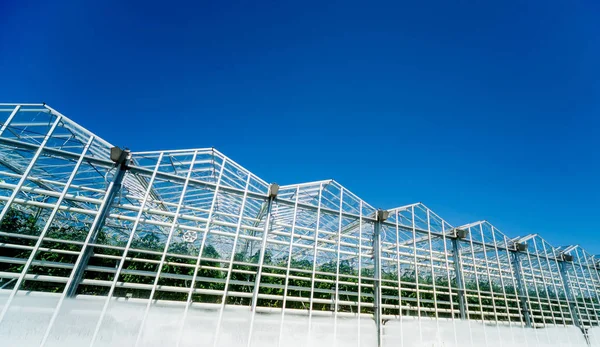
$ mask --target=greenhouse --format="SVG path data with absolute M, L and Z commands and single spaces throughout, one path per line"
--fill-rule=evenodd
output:
M 324 345 L 377 346 L 600 346 L 600 259 L 577 245 L 557 247 L 544 240 L 543 233 L 521 236 L 505 234 L 486 220 L 455 227 L 420 202 L 389 209 L 374 207 L 332 179 L 285 186 L 265 181 L 213 148 L 205 148 L 144 152 L 116 147 L 45 104 L 0 104 L 0 336 L 10 346 L 311 346 Z

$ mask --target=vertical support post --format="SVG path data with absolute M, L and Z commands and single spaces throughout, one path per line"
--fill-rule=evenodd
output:
M 253 290 L 253 294 L 251 307 L 251 311 L 255 311 L 257 305 L 259 288 L 261 279 L 263 266 L 266 250 L 268 233 L 270 224 L 272 205 L 278 193 L 279 187 L 275 182 L 269 185 L 267 205 L 265 225 L 263 233 L 260 255 L 259 256 L 259 267 L 257 273 Z
M 522 276 L 521 261 L 520 252 L 517 250 L 511 250 L 511 255 L 513 259 L 512 263 L 513 267 L 513 271 L 515 275 L 517 289 L 517 293 L 519 298 L 521 309 L 521 313 L 525 321 L 526 327 L 532 327 L 532 323 L 530 314 L 529 309 L 529 303 L 528 303 Z
M 336 260 L 336 277 L 332 295 L 332 309 L 334 313 L 334 341 L 337 341 L 338 323 L 338 316 L 340 293 L 339 294 L 340 270 L 342 233 L 343 223 L 343 217 L 342 213 L 344 205 L 344 190 L 341 188 L 340 192 L 339 213 L 338 218 L 337 243 Z
M 219 312 L 219 316 L 217 321 L 217 325 L 214 337 L 213 347 L 217 347 L 219 344 L 219 337 L 225 308 L 227 301 L 227 297 L 231 279 L 237 246 L 240 236 L 241 229 L 244 218 L 245 208 L 248 198 L 248 192 L 252 176 L 248 173 L 241 205 L 233 244 L 226 276 L 223 293 L 221 299 L 221 306 Z M 285 295 L 284 298 L 284 302 L 283 307 L 285 307 Z M 291 248 L 291 241 L 290 243 L 290 250 Z
M 359 218 L 358 241 L 358 263 L 357 267 L 358 273 L 358 279 L 357 316 L 357 341 L 361 341 L 361 318 L 362 306 L 361 308 L 362 300 L 362 267 L 363 237 L 363 202 L 364 201 L 360 200 L 359 205 Z
M 381 231 L 382 223 L 389 217 L 389 211 L 379 209 L 376 213 L 376 221 L 374 225 L 373 246 L 374 272 L 374 316 L 377 332 L 377 346 L 382 346 L 382 314 L 381 283 Z
M 313 302 L 314 296 L 316 273 L 317 267 L 316 268 L 317 260 L 318 247 L 319 233 L 319 229 L 321 222 L 321 211 L 323 196 L 324 185 L 320 182 L 319 188 L 317 208 L 317 214 L 316 218 L 314 239 L 313 250 L 312 269 L 311 274 L 311 286 L 309 300 L 309 308 L 308 331 L 307 335 L 309 339 L 310 338 L 312 331 Z
M 89 243 L 95 243 L 97 239 L 99 232 L 103 227 L 111 207 L 114 199 L 120 191 L 125 174 L 128 169 L 128 165 L 131 158 L 129 150 L 122 150 L 114 146 L 111 150 L 111 158 L 116 164 L 116 172 L 111 183 L 108 187 L 105 197 L 106 203 L 102 205 L 98 214 L 99 221 L 93 226 L 89 232 L 91 236 Z M 93 253 L 93 246 L 88 244 L 82 251 L 82 260 L 79 266 L 73 269 L 75 274 L 71 283 L 66 292 L 66 296 L 70 298 L 75 297 L 79 283 L 82 281 L 84 272 Z
M 280 187 L 275 183 L 269 184 L 265 224 L 259 257 L 259 263 L 254 285 L 251 306 L 251 316 L 247 344 L 248 347 L 252 346 L 252 337 L 254 330 L 254 326 L 259 290 L 264 262 L 267 244 L 268 232 L 270 228 L 270 224 L 272 205 L 276 197 Z
M 451 239 L 453 251 L 454 265 L 454 269 L 456 276 L 457 285 L 458 289 L 457 290 L 459 306 L 460 318 L 463 320 L 467 319 L 466 311 L 465 288 L 463 278 L 461 262 L 461 258 L 459 250 L 459 235 L 455 234 Z
M 285 315 L 288 289 L 290 280 L 290 269 L 291 269 L 293 245 L 295 233 L 296 225 L 296 221 L 298 212 L 298 208 L 299 196 L 300 189 L 297 185 L 294 197 L 294 202 L 293 215 L 291 225 L 291 232 L 289 248 L 287 258 L 287 266 L 286 270 L 283 297 L 281 316 L 280 323 L 278 342 L 278 346 L 281 346 L 281 342 L 283 331 Z
M 398 287 L 398 303 L 399 309 L 398 313 L 400 318 L 400 332 L 402 335 L 402 277 L 400 259 L 400 254 L 399 223 L 399 214 L 397 209 L 395 212 L 395 227 L 396 225 L 395 232 L 395 237 L 396 245 L 395 249 L 396 255 L 395 253 L 397 271 Z
M 380 211 L 377 211 L 377 220 L 374 226 L 373 245 L 374 271 L 374 318 L 376 326 L 377 334 L 377 346 L 381 346 L 381 314 L 382 316 L 381 307 L 381 295 L 380 272 L 381 261 L 380 256 L 380 235 L 381 223 L 379 219 L 379 215 Z
M 579 316 L 577 307 L 571 289 L 570 282 L 568 276 L 568 270 L 567 266 L 572 260 L 572 256 L 567 254 L 562 253 L 558 261 L 560 273 L 563 285 L 566 296 L 569 303 L 569 309 L 575 326 L 583 330 Z

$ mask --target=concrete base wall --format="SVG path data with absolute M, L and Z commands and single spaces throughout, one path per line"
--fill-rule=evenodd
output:
M 497 347 L 506 346 L 534 346 L 538 347 L 547 346 L 588 346 L 580 330 L 575 327 L 549 327 L 541 329 L 524 328 L 517 326 L 490 325 L 472 321 L 461 321 L 421 319 L 404 319 L 400 321 L 390 321 L 386 323 L 384 330 L 384 346 L 426 347 L 477 346 Z
M 248 307 L 227 308 L 220 320 L 218 307 L 191 308 L 184 322 L 182 321 L 184 309 L 183 305 L 157 305 L 150 308 L 144 326 L 140 346 L 175 346 L 180 339 L 180 346 L 253 346 L 268 347 L 283 346 L 287 347 L 314 346 L 318 347 L 347 346 L 377 347 L 377 337 L 374 321 L 366 317 L 334 317 L 328 312 L 310 319 L 306 316 L 286 312 L 283 320 L 280 312 L 250 314 Z M 520 327 L 485 325 L 478 322 L 423 319 L 419 320 L 407 317 L 400 320 L 389 320 L 383 327 L 382 346 L 428 347 L 471 346 L 537 346 L 588 346 L 578 328 L 553 327 L 541 329 L 527 329 Z M 38 346 L 48 325 L 58 301 L 58 296 L 17 296 L 0 327 L 1 346 L 12 347 Z M 89 346 L 106 298 L 66 300 L 56 320 L 46 345 L 54 347 L 72 347 Z M 147 305 L 139 302 L 115 302 L 110 303 L 96 342 L 95 346 L 134 346 Z M 593 346 L 600 346 L 600 329 L 591 329 L 590 336 Z M 0 305 L 4 304 L 6 297 L 0 295 Z

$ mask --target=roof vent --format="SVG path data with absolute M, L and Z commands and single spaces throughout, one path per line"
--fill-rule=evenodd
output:
M 455 228 L 455 234 L 456 238 L 461 239 L 462 239 L 466 238 L 468 234 L 468 230 L 466 229 L 461 229 L 457 228 L 456 230 Z
M 515 242 L 515 246 L 516 250 L 520 252 L 523 252 L 527 251 L 528 247 L 528 244 L 524 242 Z
M 277 196 L 279 189 L 279 185 L 276 183 L 272 183 L 269 185 L 268 192 L 268 197 L 270 198 L 274 198 Z
M 129 157 L 130 151 L 126 149 L 122 149 L 118 147 L 114 146 L 116 147 L 111 147 L 110 152 L 110 159 L 114 162 L 118 164 L 122 163 Z
M 386 220 L 389 216 L 389 211 L 381 209 L 379 209 L 376 214 L 376 218 L 378 222 L 382 222 Z
M 572 262 L 573 260 L 573 256 L 569 254 L 563 253 L 561 253 L 561 258 L 560 256 L 561 260 L 562 260 L 566 262 Z

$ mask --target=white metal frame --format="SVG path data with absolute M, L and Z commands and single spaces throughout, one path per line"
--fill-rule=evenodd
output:
M 580 247 L 552 247 L 537 234 L 511 240 L 488 222 L 474 222 L 461 227 L 469 230 L 469 238 L 457 240 L 460 252 L 450 260 L 447 245 L 456 230 L 423 204 L 412 204 L 389 210 L 391 218 L 381 222 L 381 232 L 396 234 L 380 238 L 377 249 L 370 245 L 372 231 L 377 220 L 374 208 L 333 180 L 281 186 L 277 197 L 269 197 L 267 183 L 213 148 L 132 153 L 118 200 L 109 202 L 108 195 L 114 184 L 106 181 L 115 168 L 109 157 L 111 145 L 47 105 L 39 104 L 0 104 L 0 226 L 11 217 L 44 215 L 43 223 L 35 231 L 0 229 L 0 258 L 0 291 L 9 296 L 0 313 L 0 324 L 10 315 L 12 299 L 28 291 L 44 291 L 42 283 L 56 283 L 67 288 L 74 282 L 97 291 L 104 301 L 89 346 L 96 344 L 111 301 L 123 299 L 117 288 L 150 292 L 144 307 L 135 345 L 142 343 L 149 313 L 154 304 L 166 301 L 163 292 L 186 294 L 176 344 L 180 343 L 189 309 L 206 305 L 218 308 L 218 318 L 213 345 L 217 347 L 229 297 L 249 299 L 250 325 L 247 343 L 251 346 L 254 321 L 258 311 L 274 311 L 281 315 L 278 342 L 282 344 L 283 322 L 290 313 L 307 315 L 310 335 L 317 307 L 324 307 L 326 300 L 316 294 L 331 293 L 334 336 L 338 335 L 337 325 L 341 317 L 355 317 L 358 325 L 357 337 L 360 342 L 362 318 L 373 316 L 400 321 L 400 335 L 407 315 L 416 317 L 422 335 L 421 319 L 432 318 L 438 323 L 449 315 L 455 325 L 458 321 L 457 289 L 452 286 L 453 276 L 460 276 L 464 286 L 469 278 L 470 287 L 465 289 L 465 298 L 477 298 L 477 304 L 466 304 L 466 317 L 470 325 L 475 315 L 498 328 L 506 323 L 513 330 L 525 328 L 516 280 L 522 278 L 525 301 L 534 327 L 569 326 L 576 323 L 567 308 L 575 307 L 583 329 L 600 325 L 600 276 L 594 258 Z M 204 251 L 209 245 L 225 257 L 209 260 L 217 265 L 205 267 L 223 273 L 214 282 L 225 284 L 219 289 L 196 288 Z M 108 241 L 95 241 L 90 233 L 78 240 L 49 237 L 50 226 L 57 223 L 69 227 L 84 225 L 103 226 L 100 232 Z M 202 234 L 198 249 L 195 241 L 189 244 L 195 253 L 172 253 L 170 244 L 184 242 L 176 229 Z M 381 314 L 385 308 L 396 310 L 395 297 L 385 305 L 381 295 L 370 294 L 391 283 L 398 283 L 397 315 Z M 58 302 L 40 341 L 40 347 L 47 342 L 67 294 L 65 288 L 58 296 Z M 155 249 L 142 249 L 135 245 L 143 226 L 160 241 Z M 324 254 L 336 268 L 326 275 L 336 278 L 334 286 L 325 289 L 327 282 L 318 278 L 322 273 L 320 254 Z M 516 241 L 528 244 L 530 248 L 523 252 L 519 275 L 514 272 L 511 256 Z M 245 286 L 253 292 L 230 291 L 231 285 L 240 286 L 239 281 L 232 280 L 232 273 L 246 273 L 255 280 Z M 115 251 L 119 256 L 96 251 L 90 258 L 95 262 L 116 261 L 116 267 L 88 263 L 81 255 L 88 248 Z M 561 251 L 575 256 L 563 280 L 559 272 Z M 167 273 L 162 269 L 171 255 L 190 261 L 173 265 L 181 272 Z M 31 269 L 44 267 L 70 270 L 70 275 L 34 274 Z M 44 252 L 74 258 L 71 262 L 53 262 L 35 257 Z M 172 278 L 190 284 L 184 287 L 159 287 L 159 278 Z M 370 278 L 369 255 L 387 262 Z M 258 264 L 249 264 L 250 251 L 239 245 L 258 244 Z M 193 295 L 207 293 L 219 299 L 212 303 L 194 302 Z M 157 265 L 155 271 L 130 268 L 125 263 L 145 263 Z M 402 268 L 414 268 L 414 283 L 404 283 Z M 246 258 L 239 262 L 255 270 L 235 270 L 236 251 Z M 351 295 L 340 293 L 340 282 L 350 283 L 356 292 Z M 351 274 L 341 273 L 340 264 L 345 261 L 351 264 Z M 77 269 L 87 272 L 82 280 L 73 278 Z M 209 234 L 224 241 L 222 245 L 210 243 Z M 54 250 L 43 246 L 46 241 L 62 245 Z M 274 251 L 270 264 L 265 257 L 266 251 Z M 104 220 L 98 210 L 110 209 Z M 66 218 L 71 214 L 78 214 L 82 220 Z M 114 276 L 109 281 L 96 274 Z M 270 292 L 263 295 L 263 281 Z M 421 299 L 421 295 L 432 297 L 433 301 Z M 128 275 L 132 280 L 122 280 L 121 275 Z M 437 299 L 442 295 L 449 295 L 447 300 Z M 310 285 L 291 285 L 293 281 Z M 489 290 L 480 287 L 489 282 Z M 414 299 L 403 293 L 415 293 Z M 14 265 L 24 265 L 17 272 Z

